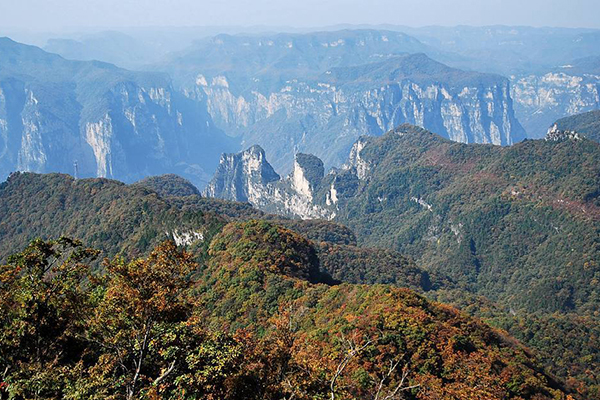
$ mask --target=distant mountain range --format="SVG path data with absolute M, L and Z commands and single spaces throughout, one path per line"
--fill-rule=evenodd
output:
M 362 134 L 379 135 L 401 123 L 408 122 L 424 126 L 454 140 L 465 142 L 508 144 L 519 142 L 526 135 L 514 115 L 508 80 L 499 76 L 457 70 L 435 61 L 423 54 L 408 54 L 416 51 L 429 53 L 443 59 L 450 56 L 424 45 L 408 35 L 396 32 L 365 30 L 315 33 L 302 35 L 238 36 L 222 35 L 202 41 L 182 54 L 175 56 L 160 68 L 170 72 L 187 96 L 204 102 L 215 123 L 227 133 L 240 137 L 245 145 L 260 144 L 270 156 L 275 167 L 289 172 L 294 152 L 310 152 L 322 158 L 327 167 L 339 165 L 346 156 L 353 142 Z
M 515 113 L 530 138 L 543 138 L 548 127 L 557 119 L 589 111 L 600 109 L 600 31 L 596 29 L 538 28 L 519 26 L 499 26 L 477 27 L 461 26 L 463 27 L 434 27 L 416 28 L 404 27 L 398 28 L 416 38 L 426 45 L 458 56 L 446 62 L 455 67 L 502 74 L 510 78 L 514 103 Z
M 515 111 L 530 137 L 537 138 L 543 137 L 548 126 L 560 118 L 600 109 L 600 57 L 589 57 L 576 60 L 571 63 L 556 67 L 536 75 L 526 75 L 515 78 L 513 84 L 513 95 L 515 99 Z
M 0 106 L 0 172 L 4 177 L 12 170 L 75 172 L 75 161 L 79 176 L 107 176 L 130 182 L 149 175 L 179 173 L 203 188 L 218 164 L 218 154 L 260 144 L 276 169 L 286 174 L 292 170 L 294 153 L 303 152 L 317 155 L 328 169 L 343 164 L 353 143 L 362 135 L 378 136 L 404 122 L 419 125 L 457 142 L 507 145 L 521 141 L 525 136 L 542 138 L 551 124 L 562 117 L 599 108 L 600 62 L 595 47 L 597 31 L 498 27 L 407 29 L 410 35 L 391 28 L 387 30 L 364 29 L 290 34 L 220 35 L 202 38 L 184 49 L 166 43 L 185 33 L 177 32 L 162 39 L 150 33 L 130 36 L 116 32 L 83 36 L 79 40 L 55 38 L 45 46 L 69 57 L 87 59 L 100 58 L 116 62 L 129 56 L 127 66 L 154 62 L 153 73 L 129 71 L 95 61 L 75 62 L 5 39 L 0 46 L 7 56 L 2 58 L 2 98 Z M 158 45 L 178 50 L 157 64 L 147 51 Z M 503 63 L 480 50 L 488 45 L 500 56 L 514 50 L 515 58 Z M 514 73 L 509 79 L 496 75 L 469 71 L 473 69 Z M 533 57 L 535 46 L 547 49 L 548 56 Z M 513 70 L 504 69 L 508 64 L 518 66 Z
M 218 162 L 218 153 L 226 148 L 234 149 L 233 141 L 216 128 L 201 105 L 186 98 L 173 89 L 170 79 L 164 74 L 127 71 L 106 63 L 69 61 L 35 47 L 20 44 L 5 38 L 0 40 L 0 176 L 6 177 L 11 171 L 66 172 L 85 177 L 101 177 L 116 178 L 129 182 L 147 176 L 168 172 L 181 174 L 202 187 Z
M 253 29 L 246 44 L 258 37 L 274 43 L 270 50 L 271 60 L 278 50 L 285 55 L 287 43 L 293 40 L 306 43 L 335 37 L 343 29 L 349 32 L 369 31 L 385 35 L 390 40 L 385 47 L 366 41 L 364 49 L 355 49 L 356 56 L 346 56 L 343 63 L 357 65 L 365 62 L 364 53 L 366 49 L 374 56 L 367 62 L 374 62 L 376 58 L 392 54 L 421 52 L 436 60 L 459 69 L 499 74 L 509 77 L 515 89 L 516 114 L 531 138 L 542 138 L 549 124 L 562 117 L 598 108 L 597 102 L 590 102 L 594 95 L 594 90 L 590 91 L 589 84 L 597 85 L 597 80 L 592 77 L 600 66 L 594 58 L 600 56 L 600 31 L 592 29 L 536 28 L 523 26 L 443 27 L 417 27 L 397 26 L 341 25 L 322 28 L 320 33 L 288 28 L 272 29 L 268 31 L 299 32 L 294 34 L 265 34 L 258 28 Z M 71 40 L 52 39 L 45 48 L 69 58 L 89 59 L 91 57 L 125 66 L 142 66 L 135 63 L 141 49 L 154 49 L 150 56 L 165 55 L 168 49 L 182 53 L 210 54 L 210 57 L 196 57 L 196 65 L 210 74 L 211 68 L 232 57 L 247 61 L 232 64 L 221 63 L 221 71 L 228 71 L 228 78 L 233 72 L 232 65 L 239 71 L 246 71 L 251 63 L 250 46 L 243 48 L 231 43 L 236 41 L 223 34 L 218 40 L 224 41 L 224 48 L 235 49 L 235 54 L 221 54 L 211 44 L 213 35 L 220 30 L 207 28 L 203 30 L 181 29 L 141 32 L 128 32 L 129 37 L 112 32 L 85 35 L 76 41 Z M 178 63 L 182 60 L 177 55 L 161 62 L 159 70 L 178 70 L 184 74 L 194 70 L 167 61 L 171 59 Z M 220 29 L 224 33 L 240 35 L 244 30 L 232 27 Z M 313 54 L 307 56 L 308 71 L 317 65 Z M 562 68 L 588 62 L 590 68 Z M 551 74 L 564 73 L 575 78 L 559 79 Z M 280 71 L 273 67 L 269 72 L 276 80 Z M 263 73 L 263 83 L 273 79 Z M 348 42 L 358 35 L 346 34 Z M 292 79 L 302 77 L 296 70 Z M 136 49 L 131 50 L 131 44 L 137 40 Z M 199 40 L 199 44 L 189 47 L 194 40 Z M 239 83 L 234 80 L 232 85 L 239 89 Z M 287 58 L 280 66 L 289 64 Z M 342 49 L 336 48 L 338 56 Z M 325 48 L 333 55 L 330 48 Z
M 508 76 L 528 74 L 538 74 L 555 67 L 568 64 L 577 59 L 592 56 L 600 56 L 600 29 L 585 29 L 494 25 L 496 26 L 418 27 L 398 27 L 392 28 L 411 35 L 423 43 L 444 52 L 455 54 L 456 58 L 451 64 L 456 67 L 497 73 Z

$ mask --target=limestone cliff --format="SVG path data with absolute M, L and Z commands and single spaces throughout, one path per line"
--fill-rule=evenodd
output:
M 218 163 L 218 154 L 233 148 L 233 142 L 214 126 L 203 105 L 193 102 L 174 90 L 169 77 L 163 74 L 132 72 L 104 63 L 70 61 L 32 46 L 23 45 L 7 39 L 0 39 L 0 180 L 13 171 L 60 172 L 76 174 L 80 177 L 105 177 L 131 182 L 149 175 L 177 173 L 186 177 L 198 186 L 203 186 Z
M 320 185 L 324 171 L 322 161 L 312 155 L 298 154 L 295 159 L 293 172 L 287 178 L 281 178 L 274 170 L 267 160 L 263 149 L 256 145 L 238 154 L 225 154 L 221 157 L 220 164 L 215 175 L 206 188 L 203 194 L 208 197 L 213 197 L 236 201 L 247 202 L 266 212 L 306 219 L 330 219 L 334 217 L 335 213 L 327 208 L 316 204 L 314 196 Z
M 513 77 L 513 93 L 515 101 L 515 108 L 519 119 L 523 124 L 529 137 L 536 138 L 544 137 L 547 127 L 554 123 L 558 119 L 582 113 L 600 109 L 600 58 L 593 58 L 576 62 L 572 65 L 566 65 L 544 73 Z
M 508 80 L 499 76 L 460 71 L 434 61 L 422 54 L 400 56 L 381 62 L 360 66 L 332 68 L 315 78 L 307 77 L 289 80 L 274 90 L 261 90 L 259 82 L 252 88 L 240 92 L 226 76 L 206 77 L 202 73 L 197 76 L 194 85 L 186 87 L 186 94 L 192 98 L 203 99 L 212 118 L 225 131 L 241 136 L 245 144 L 260 144 L 267 151 L 274 166 L 283 171 L 292 170 L 293 155 L 299 151 L 312 153 L 323 159 L 326 167 L 340 165 L 355 141 L 362 135 L 380 135 L 404 122 L 422 126 L 452 140 L 467 143 L 486 143 L 508 145 L 521 141 L 525 136 L 524 130 L 515 118 Z

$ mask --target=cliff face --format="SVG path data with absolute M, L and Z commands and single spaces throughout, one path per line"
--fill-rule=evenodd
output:
M 547 128 L 557 120 L 561 118 L 594 110 L 600 109 L 600 58 L 592 58 L 579 61 L 555 70 L 539 75 L 529 75 L 514 78 L 513 89 L 513 94 L 515 101 L 515 108 L 519 119 L 523 124 L 529 136 L 535 138 L 543 137 Z
M 253 204 L 260 200 L 262 192 L 264 192 L 269 183 L 280 180 L 279 176 L 267 161 L 265 155 L 264 151 L 261 147 L 256 145 L 243 152 L 236 154 L 225 154 L 221 156 L 220 162 L 214 177 L 205 189 L 205 194 L 210 197 L 214 197 L 243 202 L 249 202 Z
M 12 171 L 55 172 L 77 173 L 81 177 L 108 177 L 130 182 L 144 177 L 168 172 L 182 174 L 199 186 L 204 184 L 218 161 L 218 154 L 227 148 L 228 141 L 213 124 L 202 106 L 175 92 L 168 78 L 160 74 L 129 72 L 104 63 L 69 61 L 35 48 L 3 39 L 0 43 L 0 137 L 0 175 L 5 176 Z
M 204 196 L 240 202 L 247 202 L 264 212 L 304 219 L 334 219 L 337 214 L 356 193 L 358 187 L 371 179 L 373 162 L 363 155 L 363 151 L 375 137 L 360 137 L 352 147 L 348 159 L 339 170 L 334 168 L 326 175 L 323 162 L 314 155 L 299 153 L 295 156 L 292 172 L 286 177 L 280 177 L 267 160 L 264 149 L 257 144 L 238 154 L 223 154 L 218 168 L 213 178 L 203 192 Z M 406 134 L 423 134 L 426 130 L 406 124 L 393 131 L 399 136 Z
M 264 150 L 256 145 L 238 154 L 225 154 L 221 157 L 220 164 L 215 175 L 204 191 L 204 196 L 249 203 L 266 212 L 306 219 L 332 219 L 335 213 L 319 205 L 313 203 L 313 197 L 321 182 L 324 171 L 322 161 L 312 155 L 298 154 L 295 159 L 293 172 L 287 177 L 281 178 L 267 161 Z
M 257 90 L 236 94 L 224 76 L 208 79 L 202 75 L 197 76 L 195 87 L 187 92 L 190 96 L 205 99 L 210 116 L 226 131 L 236 132 L 242 136 L 244 143 L 257 143 L 264 147 L 276 168 L 289 171 L 293 154 L 299 151 L 309 152 L 321 157 L 327 167 L 341 164 L 352 145 L 362 135 L 380 135 L 398 125 L 406 122 L 426 127 L 452 140 L 467 143 L 491 143 L 505 146 L 524 139 L 524 132 L 514 115 L 508 80 L 497 76 L 463 72 L 449 68 L 422 55 L 405 56 L 364 67 L 341 68 L 327 71 L 316 80 L 290 80 L 279 90 L 265 94 Z
M 433 60 L 424 54 L 446 61 L 450 57 L 406 35 L 395 32 L 359 30 L 295 35 L 280 35 L 252 37 L 234 37 L 223 35 L 201 42 L 194 48 L 166 64 L 187 97 L 204 102 L 215 124 L 232 136 L 239 136 L 246 147 L 257 143 L 264 148 L 275 168 L 286 173 L 292 171 L 294 154 L 298 152 L 312 153 L 322 159 L 326 168 L 341 165 L 353 144 L 361 135 L 380 135 L 402 123 L 411 123 L 423 126 L 455 141 L 507 145 L 521 141 L 526 135 L 515 117 L 508 80 L 498 75 L 462 71 Z

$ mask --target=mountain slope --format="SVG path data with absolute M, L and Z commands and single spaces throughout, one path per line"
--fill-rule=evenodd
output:
M 198 208 L 187 207 L 180 201 L 164 199 L 155 192 L 140 185 L 126 185 L 120 182 L 104 179 L 89 179 L 75 180 L 70 176 L 58 174 L 39 175 L 30 173 L 11 174 L 7 182 L 0 184 L 0 257 L 4 260 L 21 245 L 37 237 L 45 239 L 56 238 L 63 235 L 80 238 L 87 245 L 105 251 L 108 257 L 119 253 L 132 254 L 144 253 L 168 237 L 181 243 L 200 245 L 224 224 L 224 219 L 209 211 L 204 212 Z
M 600 278 L 598 253 L 600 212 L 598 165 L 600 146 L 588 140 L 528 141 L 509 147 L 457 144 L 419 128 L 405 125 L 379 138 L 363 137 L 356 143 L 345 166 L 326 175 L 307 194 L 293 186 L 293 176 L 263 185 L 259 182 L 251 182 L 251 191 L 256 194 L 285 191 L 293 201 L 283 202 L 273 196 L 261 195 L 249 200 L 260 208 L 303 217 L 315 217 L 298 211 L 318 208 L 325 215 L 347 225 L 355 231 L 360 243 L 371 246 L 387 247 L 412 256 L 421 263 L 449 275 L 465 288 L 498 301 L 515 310 L 575 311 L 580 312 L 593 311 L 599 303 L 598 292 L 587 283 Z M 224 193 L 208 193 L 219 197 Z M 222 174 L 228 175 L 224 165 Z
M 304 371 L 304 384 L 291 385 L 293 393 L 309 392 L 315 375 L 335 370 L 345 354 L 354 354 L 340 373 L 340 398 L 367 398 L 377 390 L 375 378 L 389 369 L 382 365 L 392 359 L 399 362 L 415 390 L 406 390 L 406 396 L 411 399 L 478 398 L 494 399 L 507 398 L 563 398 L 559 384 L 539 370 L 526 350 L 499 333 L 447 307 L 431 303 L 409 291 L 382 285 L 312 285 L 299 278 L 312 276 L 316 271 L 310 246 L 289 232 L 259 220 L 228 225 L 214 240 L 209 251 L 211 258 L 199 285 L 200 301 L 207 306 L 201 310 L 201 315 L 214 330 L 226 327 L 232 331 L 243 328 L 253 331 L 262 330 L 267 321 L 294 345 L 289 358 L 293 369 Z M 391 370 L 390 376 L 400 376 L 400 371 Z M 297 377 L 291 375 L 290 380 L 297 383 Z
M 589 282 L 600 277 L 597 248 L 599 241 L 598 230 L 599 216 L 598 189 L 600 185 L 597 168 L 600 152 L 599 145 L 589 141 L 567 141 L 561 142 L 529 141 L 507 148 L 488 146 L 469 146 L 450 143 L 430 133 L 401 128 L 379 139 L 366 139 L 358 152 L 359 166 L 364 169 L 356 192 L 348 198 L 339 200 L 338 220 L 347 223 L 364 243 L 384 245 L 415 256 L 423 263 L 445 272 L 479 293 L 503 302 L 516 310 L 565 310 L 592 311 L 598 305 L 598 295 Z
M 304 211 L 319 208 L 330 218 L 344 223 L 353 229 L 361 246 L 389 248 L 411 256 L 424 268 L 435 283 L 421 285 L 430 289 L 427 295 L 462 308 L 496 326 L 501 326 L 541 353 L 547 367 L 577 386 L 585 398 L 597 398 L 599 376 L 594 372 L 600 364 L 594 338 L 600 326 L 596 310 L 600 302 L 597 283 L 600 279 L 598 194 L 600 186 L 598 167 L 600 148 L 593 141 L 565 136 L 558 140 L 536 140 L 505 147 L 453 143 L 423 129 L 405 125 L 379 138 L 363 137 L 355 144 L 345 165 L 304 185 L 294 186 L 293 175 L 261 185 L 260 181 L 240 179 L 256 197 L 248 199 L 257 206 L 284 214 L 311 218 Z M 335 253 L 335 246 L 327 246 L 330 259 L 322 261 L 335 278 L 350 282 L 394 283 L 394 269 L 360 267 L 376 259 L 386 259 L 384 264 L 393 265 L 395 260 L 381 250 L 361 249 L 349 257 Z M 265 193 L 286 192 L 287 203 Z M 220 175 L 228 176 L 226 165 L 220 166 Z M 419 276 L 402 277 L 402 282 L 413 281 Z M 353 266 L 350 270 L 338 269 L 340 265 Z M 529 326 L 539 326 L 540 332 L 533 332 Z M 580 338 L 572 332 L 585 332 Z
M 145 254 L 153 247 L 167 239 L 174 240 L 178 245 L 187 247 L 200 257 L 216 233 L 229 221 L 247 220 L 257 218 L 266 219 L 292 230 L 314 242 L 318 252 L 318 260 L 322 268 L 338 280 L 360 283 L 392 283 L 422 292 L 441 284 L 442 277 L 432 276 L 416 266 L 412 260 L 390 251 L 357 249 L 354 233 L 346 227 L 327 221 L 298 221 L 265 214 L 246 204 L 204 198 L 189 192 L 191 184 L 183 179 L 171 176 L 154 177 L 129 185 L 106 179 L 87 179 L 75 180 L 70 176 L 58 174 L 41 175 L 30 173 L 12 174 L 8 181 L 0 184 L 0 261 L 4 261 L 26 243 L 36 238 L 49 239 L 67 236 L 80 238 L 84 244 L 102 250 L 104 256 Z
M 129 260 L 120 257 L 104 262 L 102 271 L 96 273 L 88 260 L 97 253 L 68 238 L 53 242 L 35 241 L 0 268 L 0 316 L 4 330 L 0 339 L 3 371 L 0 393 L 5 397 L 16 393 L 23 397 L 63 398 L 68 397 L 105 398 L 187 397 L 232 399 L 331 398 L 335 399 L 378 398 L 402 393 L 403 399 L 495 399 L 570 400 L 570 389 L 543 370 L 528 349 L 502 333 L 447 306 L 433 303 L 409 290 L 383 285 L 329 285 L 328 277 L 320 270 L 316 252 L 309 241 L 288 230 L 259 220 L 227 224 L 213 240 L 202 264 L 194 263 L 192 255 L 166 241 L 146 257 Z
M 550 131 L 571 132 L 576 133 L 580 135 L 596 142 L 600 142 L 600 110 L 597 110 L 560 119 L 551 127 Z
M 212 123 L 202 106 L 180 95 L 174 90 L 168 77 L 163 74 L 131 72 L 105 63 L 69 61 L 35 47 L 23 45 L 4 38 L 0 40 L 0 176 L 6 177 L 11 171 L 58 172 L 76 173 L 81 177 L 101 177 L 116 178 L 130 182 L 151 175 L 177 172 L 193 180 L 198 186 L 202 186 L 218 161 L 217 154 L 233 145 Z
M 340 164 L 354 141 L 363 134 L 380 135 L 397 125 L 406 122 L 422 125 L 455 141 L 506 144 L 518 142 L 524 138 L 524 132 L 514 115 L 508 80 L 501 76 L 456 70 L 433 60 L 424 54 L 441 59 L 447 57 L 400 32 L 357 30 L 294 35 L 232 36 L 223 35 L 204 41 L 158 68 L 170 71 L 186 95 L 190 98 L 205 102 L 209 113 L 217 125 L 230 135 L 239 136 L 245 146 L 258 145 L 264 148 L 274 166 L 285 174 L 292 169 L 292 156 L 298 152 L 311 153 L 321 158 L 327 168 Z

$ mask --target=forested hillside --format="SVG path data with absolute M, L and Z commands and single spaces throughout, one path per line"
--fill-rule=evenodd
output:
M 230 223 L 212 240 L 205 263 L 197 264 L 192 256 L 169 242 L 160 245 L 146 258 L 127 260 L 120 258 L 105 261 L 99 275 L 88 264 L 98 253 L 66 238 L 53 242 L 35 241 L 0 269 L 0 319 L 4 327 L 0 342 L 0 362 L 3 370 L 0 393 L 15 398 L 208 398 L 233 399 L 330 398 L 337 399 L 398 397 L 409 399 L 568 399 L 567 389 L 540 368 L 528 350 L 502 334 L 452 308 L 432 303 L 408 290 L 384 285 L 335 285 L 320 268 L 314 247 L 298 234 L 263 221 L 252 220 L 244 223 Z
M 600 325 L 598 317 L 600 269 L 599 265 L 600 199 L 600 145 L 579 134 L 550 134 L 547 140 L 526 141 L 509 147 L 458 144 L 418 127 L 403 125 L 381 137 L 363 137 L 356 142 L 344 166 L 325 175 L 310 165 L 320 165 L 317 158 L 297 157 L 293 173 L 276 181 L 262 179 L 259 171 L 271 169 L 263 153 L 253 158 L 249 152 L 223 157 L 219 172 L 209 187 L 217 187 L 218 182 L 228 182 L 227 191 L 211 191 L 211 195 L 250 193 L 248 200 L 258 207 L 288 215 L 311 216 L 314 212 L 345 224 L 354 231 L 359 247 L 357 252 L 337 251 L 335 246 L 326 246 L 322 252 L 329 257 L 323 261 L 336 278 L 351 282 L 396 284 L 395 263 L 398 257 L 410 256 L 427 275 L 401 276 L 400 283 L 422 279 L 430 297 L 458 306 L 496 326 L 501 326 L 539 351 L 547 366 L 591 396 L 598 396 L 600 359 L 595 341 Z M 242 160 L 235 170 L 226 161 L 235 157 Z M 479 307 L 481 299 L 494 306 Z M 371 260 L 386 260 L 374 267 Z M 530 330 L 529 326 L 537 326 L 539 331 Z M 428 276 L 434 283 L 427 283 Z
M 588 140 L 528 141 L 508 147 L 457 144 L 426 131 L 404 126 L 379 138 L 363 138 L 358 160 L 344 172 L 325 177 L 321 197 L 323 202 L 331 187 L 338 189 L 337 220 L 354 229 L 361 243 L 392 248 L 414 257 L 435 270 L 444 271 L 468 289 L 503 302 L 516 310 L 576 311 L 587 312 L 597 310 L 600 298 L 595 286 L 588 284 L 599 279 L 600 176 L 598 172 L 600 145 Z M 343 185 L 353 176 L 355 184 L 349 192 Z
M 180 245 L 187 246 L 198 256 L 202 257 L 213 236 L 231 220 L 267 219 L 293 230 L 317 243 L 322 265 L 334 278 L 351 282 L 392 283 L 422 291 L 431 287 L 429 275 L 408 259 L 389 251 L 381 251 L 386 257 L 378 257 L 376 252 L 357 248 L 354 233 L 346 227 L 328 221 L 298 221 L 265 214 L 247 204 L 204 198 L 195 193 L 190 183 L 178 177 L 168 175 L 144 180 L 131 185 L 107 179 L 88 179 L 76 180 L 67 175 L 50 174 L 16 173 L 0 186 L 0 260 L 6 261 L 9 255 L 18 251 L 26 243 L 36 238 L 49 239 L 65 236 L 77 237 L 86 244 L 102 251 L 105 258 L 120 254 L 134 256 L 146 254 L 155 246 L 168 238 Z

